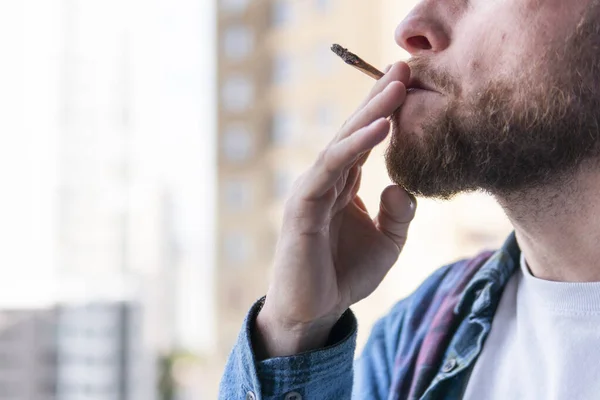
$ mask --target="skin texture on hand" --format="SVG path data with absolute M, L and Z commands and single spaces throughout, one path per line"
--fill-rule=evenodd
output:
M 375 218 L 371 218 L 357 193 L 360 187 L 361 169 L 371 150 L 389 135 L 390 125 L 387 118 L 402 105 L 406 97 L 406 86 L 410 77 L 410 70 L 404 62 L 392 66 L 383 78 L 376 83 L 368 96 L 332 141 L 320 154 L 316 161 L 298 180 L 284 208 L 283 224 L 275 254 L 273 278 L 263 307 L 256 320 L 255 345 L 260 359 L 296 354 L 323 346 L 332 327 L 347 308 L 371 294 L 381 282 L 398 257 L 405 243 L 409 225 L 414 216 L 416 205 L 414 198 L 396 184 L 388 187 L 382 192 L 379 212 Z

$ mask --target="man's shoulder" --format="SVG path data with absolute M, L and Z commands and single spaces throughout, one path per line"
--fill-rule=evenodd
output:
M 367 350 L 372 357 L 378 356 L 377 349 L 383 349 L 395 390 L 406 398 L 420 397 L 407 394 L 422 393 L 437 373 L 447 352 L 459 329 L 474 311 L 479 299 L 484 299 L 489 302 L 497 301 L 498 295 L 509 278 L 518 260 L 519 250 L 513 232 L 498 251 L 484 251 L 473 257 L 460 260 L 441 267 L 428 277 L 411 295 L 397 303 L 389 313 L 377 323 L 373 330 Z
M 485 251 L 474 257 L 457 261 L 440 268 L 428 277 L 411 295 L 397 303 L 388 314 L 375 325 L 370 340 L 372 349 L 377 347 L 377 343 L 382 344 L 386 350 L 388 365 L 392 366 L 394 380 L 399 384 L 408 384 L 418 378 L 412 374 L 428 370 L 437 364 L 446 351 L 446 347 L 454 333 L 455 329 L 466 316 L 456 312 L 458 304 L 462 302 L 462 296 L 479 270 L 495 252 Z M 398 389 L 404 393 L 408 388 Z

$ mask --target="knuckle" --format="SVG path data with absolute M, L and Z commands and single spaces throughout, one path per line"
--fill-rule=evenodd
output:
M 348 144 L 348 149 L 354 159 L 358 159 L 362 154 L 364 150 L 362 142 L 356 138 L 352 138 L 355 140 L 350 140 Z
M 323 165 L 325 162 L 328 156 L 329 152 L 330 152 L 329 147 L 326 147 L 318 153 L 315 163 L 317 165 Z
M 291 186 L 291 188 L 290 192 L 292 195 L 297 192 L 302 185 L 303 183 L 306 179 L 307 172 L 304 172 L 295 179 Z
M 287 219 L 292 215 L 296 214 L 297 206 L 298 203 L 296 199 L 296 196 L 292 195 L 287 198 L 284 202 L 283 209 L 283 213 L 284 219 Z
M 346 127 L 347 127 L 351 120 L 352 120 L 353 116 L 350 116 L 349 118 L 345 120 L 341 126 L 341 129 L 345 128 Z
M 338 172 L 335 165 L 335 161 L 334 157 L 332 153 L 332 147 L 327 147 L 319 153 L 316 163 L 317 167 L 329 174 Z

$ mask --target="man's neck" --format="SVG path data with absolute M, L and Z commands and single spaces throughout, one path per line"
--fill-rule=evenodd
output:
M 497 197 L 515 228 L 517 240 L 533 275 L 544 280 L 571 282 L 600 282 L 600 173 L 582 173 L 568 184 L 561 185 L 560 190 L 538 190 L 534 193 L 522 194 L 513 196 Z

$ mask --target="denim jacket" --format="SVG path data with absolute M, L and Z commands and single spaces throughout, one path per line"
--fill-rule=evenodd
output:
M 430 276 L 413 294 L 397 303 L 388 314 L 376 323 L 361 356 L 354 361 L 357 322 L 350 309 L 343 315 L 332 330 L 328 343 L 324 348 L 292 356 L 256 361 L 252 347 L 251 335 L 255 318 L 262 305 L 262 299 L 253 306 L 247 316 L 237 342 L 229 358 L 220 386 L 220 399 L 234 400 L 243 399 L 251 400 L 362 399 L 400 400 L 409 399 L 461 399 L 471 371 L 487 336 L 504 287 L 518 265 L 520 252 L 513 232 L 499 251 L 483 253 L 472 259 L 462 261 L 443 267 Z

